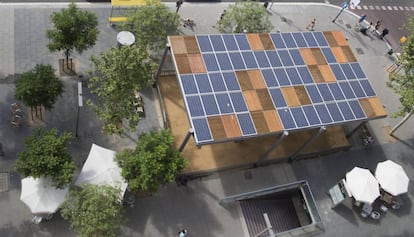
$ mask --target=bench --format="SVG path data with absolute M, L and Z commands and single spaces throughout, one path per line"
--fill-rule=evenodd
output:
M 126 22 L 128 20 L 127 17 L 109 17 L 109 22 L 110 24 L 115 23 Z

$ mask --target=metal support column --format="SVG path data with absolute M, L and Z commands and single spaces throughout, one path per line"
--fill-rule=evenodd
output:
M 183 141 L 180 146 L 178 150 L 180 152 L 182 152 L 185 146 L 190 138 L 190 137 L 194 135 L 194 131 L 193 128 L 190 128 Z
M 154 81 L 152 86 L 155 88 L 159 77 L 162 70 L 163 65 L 165 61 L 167 54 L 170 49 L 170 46 L 167 42 L 166 46 L 165 51 L 164 49 L 163 55 L 162 57 L 158 68 L 157 71 L 156 71 L 153 79 Z
M 259 163 L 260 162 L 266 158 L 267 158 L 270 153 L 283 141 L 285 137 L 289 135 L 289 133 L 288 131 L 284 131 L 271 147 L 254 163 L 254 167 L 256 167 Z
M 317 133 L 316 133 L 307 141 L 288 159 L 289 162 L 293 161 L 295 157 L 297 157 L 298 154 L 310 144 L 324 132 L 326 131 L 326 126 L 322 126 L 318 131 Z
M 346 139 L 347 138 L 351 137 L 354 133 L 367 123 L 367 121 L 364 121 L 362 122 L 350 132 L 346 135 Z

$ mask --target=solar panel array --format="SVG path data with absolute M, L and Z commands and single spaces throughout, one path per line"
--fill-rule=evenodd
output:
M 359 100 L 377 96 L 358 62 L 346 60 L 346 48 L 340 53 L 333 50 L 322 32 L 292 32 L 294 33 L 240 34 L 195 35 L 195 37 L 205 69 L 203 72 L 178 72 L 179 83 L 182 89 L 191 124 L 195 132 L 195 139 L 197 144 L 211 143 L 228 139 L 239 139 L 268 133 L 294 130 L 368 119 Z M 221 128 L 226 130 L 223 136 L 213 135 L 212 128 L 216 117 L 225 117 Z M 265 116 L 267 123 L 267 129 L 261 129 L 259 116 Z M 227 131 L 230 127 L 241 130 L 230 135 Z M 270 128 L 279 121 L 282 127 Z

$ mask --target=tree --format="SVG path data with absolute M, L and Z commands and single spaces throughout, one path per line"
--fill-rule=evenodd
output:
M 51 65 L 45 65 L 39 64 L 35 66 L 35 68 L 22 74 L 20 78 L 16 82 L 16 87 L 15 98 L 21 101 L 32 109 L 42 106 L 47 110 L 52 109 L 54 104 L 59 96 L 63 93 L 64 83 L 55 75 L 55 71 Z
M 220 20 L 218 26 L 218 30 L 222 33 L 255 33 L 270 32 L 273 27 L 268 17 L 266 10 L 263 5 L 258 2 L 252 1 L 239 1 L 234 4 L 229 6 L 229 9 L 223 16 Z
M 49 42 L 47 46 L 51 52 L 59 51 L 63 51 L 67 62 L 72 51 L 75 50 L 80 54 L 84 51 L 94 46 L 98 36 L 99 32 L 97 28 L 98 24 L 97 16 L 92 12 L 80 10 L 75 3 L 71 3 L 67 9 L 63 9 L 59 12 L 54 12 L 50 17 L 54 28 L 47 31 L 46 35 L 49 40 Z
M 26 177 L 30 176 L 35 178 L 46 177 L 50 177 L 55 187 L 60 188 L 68 186 L 71 182 L 74 176 L 75 166 L 67 147 L 73 136 L 69 133 L 64 133 L 59 136 L 56 129 L 47 130 L 35 129 L 32 135 L 26 138 L 24 142 L 26 148 L 27 149 L 18 154 L 18 158 L 15 164 L 15 169 L 21 176 Z
M 128 21 L 122 25 L 123 29 L 135 32 L 136 40 L 136 44 L 145 48 L 145 49 L 156 50 L 165 48 L 168 35 L 174 35 L 178 34 L 178 27 L 180 24 L 180 19 L 178 14 L 169 10 L 166 6 L 158 1 L 147 1 L 147 4 L 138 8 L 130 13 L 127 17 Z
M 123 212 L 119 189 L 107 185 L 101 186 L 86 184 L 79 190 L 71 191 L 62 205 L 61 214 L 63 218 L 71 223 L 71 228 L 75 230 L 81 237 L 115 237 L 120 228 Z
M 135 150 L 126 149 L 116 155 L 116 159 L 119 166 L 121 167 L 123 176 L 128 183 L 128 188 L 133 191 L 141 190 L 153 192 L 156 192 L 159 186 L 173 181 L 179 172 L 186 167 L 187 163 L 185 159 L 181 156 L 180 152 L 173 147 L 174 140 L 169 130 L 162 130 L 158 132 L 153 131 L 148 134 L 142 134 L 137 143 Z
M 101 53 L 100 58 L 92 57 L 92 61 L 94 66 L 94 77 L 91 78 L 88 85 L 92 93 L 97 95 L 97 99 L 93 103 L 90 99 L 88 102 L 97 114 L 100 119 L 104 121 L 103 130 L 109 134 L 125 132 L 122 126 L 122 120 L 125 119 L 129 121 L 129 128 L 134 132 L 140 119 L 135 109 L 134 100 L 136 100 L 135 93 L 147 88 L 151 85 L 152 75 L 155 68 L 155 64 L 149 61 L 147 52 L 140 47 L 134 46 L 127 46 L 129 47 L 111 48 L 109 51 Z

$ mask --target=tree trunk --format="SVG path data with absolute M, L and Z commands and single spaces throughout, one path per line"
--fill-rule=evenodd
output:
M 389 135 L 392 136 L 393 136 L 393 133 L 408 120 L 414 112 L 414 105 L 413 107 L 409 113 L 393 128 L 390 130 Z

